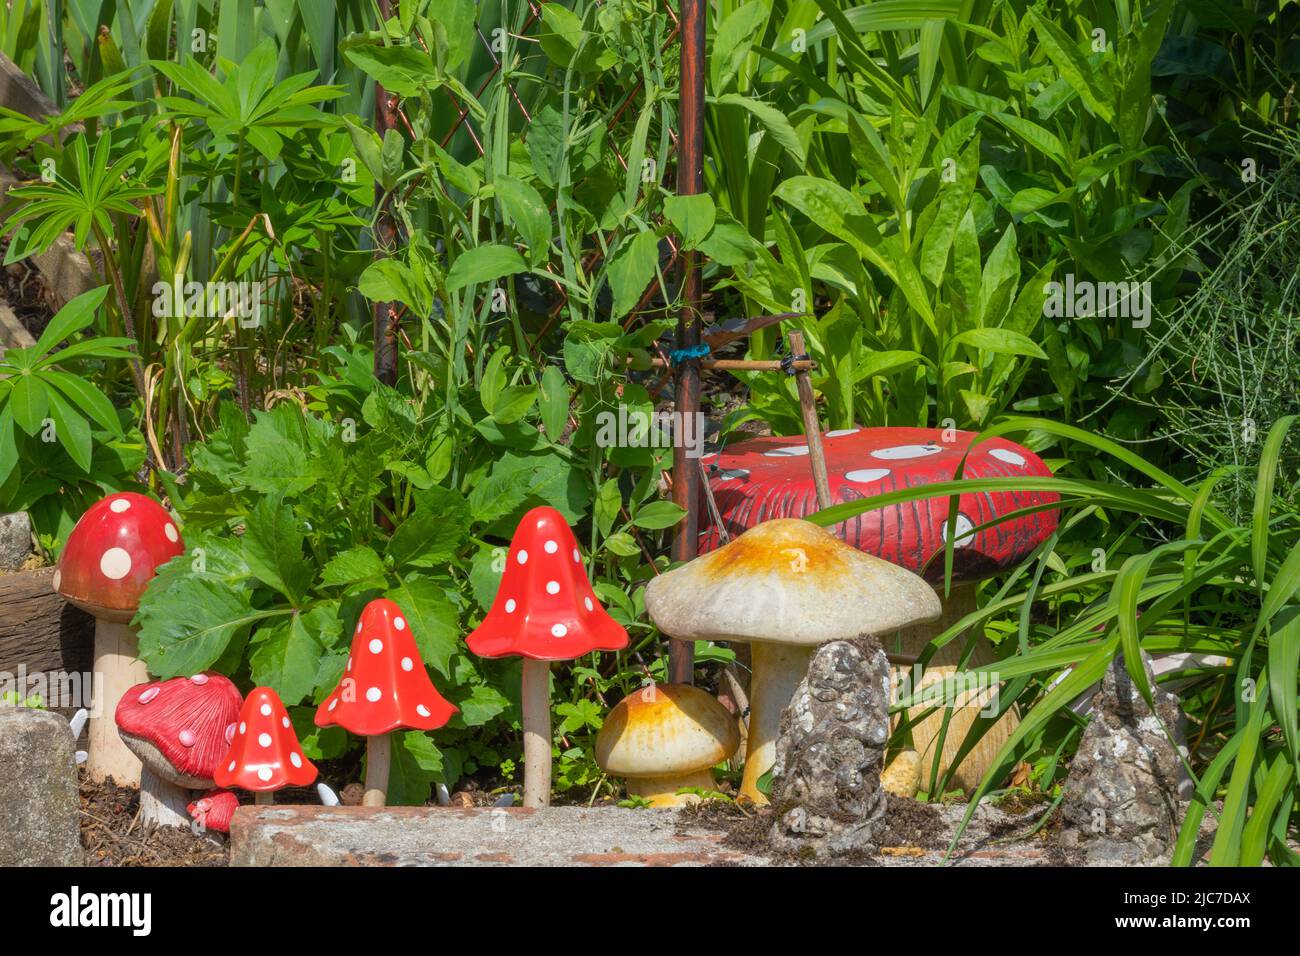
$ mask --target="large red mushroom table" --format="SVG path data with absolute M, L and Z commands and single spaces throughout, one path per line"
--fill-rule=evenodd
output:
M 971 492 L 959 496 L 953 555 L 953 586 L 940 621 L 911 628 L 881 642 L 899 658 L 915 658 L 932 638 L 976 608 L 974 582 L 1015 566 L 1053 533 L 1058 519 L 1054 508 L 1029 511 L 982 530 L 973 529 L 1013 512 L 1053 504 L 1058 496 L 1040 491 Z M 952 480 L 975 435 L 965 431 L 926 428 L 892 427 L 849 429 L 825 432 L 823 444 L 833 504 L 859 501 L 889 492 Z M 806 441 L 801 437 L 762 437 L 734 444 L 702 459 L 722 525 L 731 537 L 772 518 L 803 517 L 819 510 Z M 942 496 L 866 511 L 828 529 L 856 548 L 911 570 L 937 585 L 943 581 L 950 498 Z M 978 443 L 965 462 L 962 478 L 1050 478 L 1051 472 L 1034 452 L 1000 437 Z M 955 772 L 954 784 L 973 790 L 1016 724 L 1011 711 L 990 730 Z M 985 699 L 981 697 L 953 713 L 939 758 L 939 774 L 943 775 Z M 938 682 L 954 672 L 965 642 L 959 638 L 935 652 L 916 690 Z M 923 756 L 923 782 L 929 779 L 934 753 L 926 755 L 940 730 L 944 714 L 940 710 L 912 727 L 914 745 Z M 706 506 L 699 548 L 703 553 L 719 546 L 722 537 Z M 982 635 L 975 643 L 968 667 L 990 663 L 995 655 Z
M 149 680 L 146 664 L 138 659 L 137 635 L 130 625 L 143 593 L 159 566 L 184 551 L 179 530 L 166 510 L 155 500 L 135 493 L 118 493 L 106 497 L 88 509 L 69 535 L 53 579 L 53 587 L 63 598 L 96 618 L 94 660 L 96 680 L 94 710 L 90 720 L 87 772 L 93 781 L 113 777 L 119 785 L 134 786 L 141 781 L 141 764 L 119 737 L 113 720 L 118 704 L 128 689 Z

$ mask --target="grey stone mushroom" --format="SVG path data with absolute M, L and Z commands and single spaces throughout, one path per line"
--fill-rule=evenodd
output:
M 778 519 L 759 524 L 722 547 L 655 578 L 646 588 L 645 601 L 649 616 L 662 631 L 678 639 L 751 643 L 752 667 L 748 742 L 741 794 L 758 803 L 768 802 L 757 783 L 774 765 L 780 717 L 805 673 L 814 650 L 826 643 L 888 633 L 941 616 L 940 598 L 922 578 L 897 566 L 854 549 L 820 527 L 800 519 Z

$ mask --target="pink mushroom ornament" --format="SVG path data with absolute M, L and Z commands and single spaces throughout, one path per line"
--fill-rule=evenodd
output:
M 117 730 L 124 744 L 141 763 L 140 806 L 142 822 L 154 825 L 189 826 L 190 791 L 211 789 L 215 786 L 214 775 L 234 736 L 242 699 L 236 685 L 220 674 L 207 672 L 185 677 L 143 683 L 129 689 L 120 700 L 115 715 Z
M 89 725 L 87 772 L 93 781 L 112 777 L 119 785 L 133 786 L 141 780 L 141 765 L 114 731 L 113 714 L 127 689 L 148 680 L 147 666 L 138 659 L 137 634 L 130 624 L 143 593 L 159 566 L 182 552 L 184 547 L 174 520 L 159 503 L 143 495 L 122 492 L 108 496 L 89 508 L 69 535 L 52 580 L 55 592 L 96 619 L 94 656 L 95 698 Z

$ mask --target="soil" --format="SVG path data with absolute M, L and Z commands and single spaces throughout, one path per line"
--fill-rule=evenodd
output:
M 230 854 L 224 841 L 220 844 L 179 827 L 158 827 L 146 830 L 138 825 L 139 800 L 137 788 L 119 786 L 112 781 L 96 784 L 87 780 L 83 770 L 80 783 L 81 833 L 86 865 L 112 867 L 165 866 L 226 866 Z
M 28 259 L 0 268 L 0 297 L 12 310 L 19 321 L 34 338 L 38 338 L 53 314 L 52 296 L 41 274 Z M 7 241 L 0 244 L 0 257 L 7 246 Z

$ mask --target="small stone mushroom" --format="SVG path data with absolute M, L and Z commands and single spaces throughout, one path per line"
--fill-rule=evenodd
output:
M 228 752 L 223 756 L 214 776 L 217 787 L 240 788 L 254 793 L 258 804 L 273 804 L 273 791 L 290 786 L 308 786 L 317 778 L 317 768 L 305 758 L 283 703 L 271 687 L 257 687 L 250 691 L 239 714 L 239 722 Z
M 628 795 L 646 798 L 652 807 L 674 807 L 699 802 L 699 795 L 678 793 L 684 789 L 715 789 L 712 767 L 732 757 L 741 741 L 735 717 L 709 693 L 691 685 L 651 684 L 624 697 L 607 716 L 596 738 L 596 762 L 607 774 L 625 778 Z
M 963 478 L 1049 479 L 1051 471 L 1033 451 L 998 436 L 970 448 L 976 433 L 951 429 L 899 427 L 841 429 L 824 433 L 823 445 L 833 505 L 953 479 L 964 455 Z M 1058 523 L 1055 493 L 1017 489 L 959 494 L 955 532 L 952 589 L 944 599 L 942 619 L 901 631 L 884 649 L 896 658 L 915 658 L 933 638 L 977 608 L 975 583 L 1016 565 L 1052 534 Z M 766 518 L 806 516 L 820 510 L 804 441 L 798 437 L 762 437 L 730 445 L 723 452 L 702 458 L 723 527 L 734 537 Z M 936 586 L 944 577 L 943 551 L 948 537 L 949 497 L 936 497 L 866 511 L 828 529 L 857 549 L 923 575 Z M 911 726 L 911 737 L 921 757 L 923 784 L 928 787 L 932 768 L 942 777 L 981 710 L 990 702 L 983 688 L 954 705 L 940 753 L 935 745 L 946 714 L 929 702 L 908 710 L 914 720 L 927 710 L 934 711 Z M 954 773 L 954 784 L 968 791 L 976 787 L 1019 721 L 1014 711 L 1008 711 L 990 728 Z M 956 672 L 967 640 L 964 635 L 936 650 L 910 693 L 941 683 Z M 979 634 L 965 667 L 974 668 L 994 662 L 993 646 Z M 708 551 L 719 544 L 719 527 L 705 523 L 700 548 Z M 895 679 L 910 677 L 905 664 L 895 667 Z M 997 525 L 977 532 L 973 529 L 1005 516 Z
M 204 672 L 189 678 L 181 677 L 135 685 L 119 701 L 115 716 L 117 729 L 126 747 L 143 764 L 140 787 L 141 821 L 157 825 L 189 826 L 187 806 L 191 791 L 212 789 L 218 765 L 233 738 L 242 698 L 234 684 L 220 674 Z
M 187 810 L 199 831 L 228 834 L 231 820 L 235 811 L 239 805 L 239 800 L 236 794 L 229 790 L 221 789 L 214 789 L 206 792 L 187 805 Z
M 68 537 L 53 578 L 53 587 L 63 598 L 96 618 L 93 668 L 100 692 L 90 719 L 87 770 L 90 779 L 98 781 L 112 776 L 120 786 L 134 786 L 141 781 L 141 766 L 119 738 L 113 727 L 113 715 L 125 690 L 150 679 L 146 665 L 138 659 L 137 635 L 130 625 L 144 591 L 159 566 L 184 551 L 180 535 L 170 515 L 154 499 L 127 492 L 107 496 L 87 510 Z
M 741 794 L 758 804 L 768 802 L 757 785 L 774 763 L 780 716 L 805 673 L 813 651 L 822 643 L 874 635 L 883 636 L 907 626 L 938 617 L 942 610 L 936 592 L 919 577 L 902 568 L 858 551 L 818 526 L 799 519 L 777 519 L 759 524 L 722 547 L 652 579 L 645 591 L 646 610 L 662 632 L 679 639 L 751 643 L 752 668 L 748 743 Z
M 523 658 L 521 685 L 525 768 L 524 807 L 549 806 L 552 750 L 549 673 L 551 661 L 575 659 L 598 650 L 620 650 L 628 645 L 628 633 L 600 606 L 588 578 L 573 533 L 563 516 L 553 508 L 542 506 L 530 510 L 521 520 L 513 537 L 497 594 L 485 619 L 466 640 L 471 652 L 486 659 L 517 655 Z
M 381 597 L 367 604 L 359 617 L 344 676 L 318 708 L 314 722 L 321 727 L 336 725 L 368 739 L 364 806 L 385 806 L 391 761 L 390 732 L 400 729 L 433 730 L 444 726 L 458 710 L 441 696 L 429 678 L 403 610 L 392 601 Z

